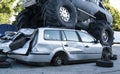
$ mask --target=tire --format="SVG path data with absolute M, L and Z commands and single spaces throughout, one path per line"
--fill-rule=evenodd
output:
M 50 0 L 46 3 L 45 8 L 45 17 L 44 15 L 45 21 L 44 19 L 45 23 L 45 26 L 52 27 L 56 27 L 71 28 L 75 28 L 75 24 L 77 23 L 77 12 L 75 6 L 72 4 L 73 3 L 68 0 Z M 67 15 L 64 15 L 65 14 Z
M 98 21 L 95 23 L 91 23 L 88 31 L 91 35 L 93 35 L 98 41 L 99 39 L 102 45 L 112 46 L 113 44 L 114 36 L 113 38 L 114 34 L 114 33 L 111 27 L 110 28 L 110 24 L 109 26 L 105 21 Z
M 112 60 L 117 60 L 117 55 L 113 55 L 109 58 Z
M 0 62 L 5 62 L 7 58 L 6 56 L 0 56 Z
M 31 28 L 30 24 L 29 26 L 30 18 L 31 18 L 30 11 L 27 9 L 25 9 L 21 12 L 20 12 L 16 18 L 16 21 L 14 25 L 16 26 L 18 30 L 22 28 Z
M 104 47 L 102 53 L 101 60 L 108 61 L 110 61 L 110 58 L 112 54 L 112 53 L 111 49 L 112 51 L 111 47 Z
M 99 60 L 96 62 L 96 66 L 105 67 L 113 67 L 113 65 L 114 65 L 112 61 L 109 61 Z
M 63 64 L 63 61 L 62 56 L 58 55 L 59 56 L 55 56 L 53 59 L 52 64 L 55 66 L 59 66 Z
M 57 53 L 59 54 L 56 54 L 53 58 L 51 62 L 52 65 L 55 66 L 67 65 L 68 63 L 68 58 L 66 54 L 62 53 Z
M 11 50 L 15 50 L 21 48 L 26 44 L 29 39 L 25 37 L 21 37 L 21 38 L 11 43 L 9 46 Z
M 0 68 L 7 68 L 11 66 L 12 65 L 8 62 L 6 61 L 4 62 L 0 62 Z

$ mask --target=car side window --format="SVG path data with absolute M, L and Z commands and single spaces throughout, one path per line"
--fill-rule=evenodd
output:
M 78 37 L 75 31 L 64 31 L 65 35 L 67 39 L 67 41 L 79 41 Z
M 94 42 L 94 38 L 90 35 L 86 33 L 82 32 L 78 32 L 82 40 L 82 42 Z
M 60 36 L 60 32 L 55 30 L 45 30 L 44 33 L 44 39 L 47 40 L 54 40 L 58 41 L 61 40 Z

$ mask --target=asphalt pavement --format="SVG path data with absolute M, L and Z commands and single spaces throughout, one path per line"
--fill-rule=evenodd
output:
M 43 66 L 45 67 L 41 66 L 31 66 L 22 64 L 17 62 L 13 60 L 9 60 L 12 64 L 10 68 L 0 68 L 0 74 L 120 74 L 120 53 L 119 55 L 120 51 L 120 45 L 114 45 L 113 48 L 113 53 L 117 54 L 118 56 L 118 60 L 112 62 L 114 62 L 114 67 L 110 68 L 100 67 L 96 66 L 94 62 L 92 63 L 87 63 L 77 64 L 67 65 L 55 67 L 53 66 Z

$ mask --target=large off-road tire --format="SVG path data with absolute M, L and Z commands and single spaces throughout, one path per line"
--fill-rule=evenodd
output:
M 22 12 L 20 12 L 16 18 L 16 21 L 14 25 L 16 26 L 18 30 L 22 28 L 31 28 L 31 26 L 29 24 L 31 17 L 30 12 L 32 12 L 27 9 L 23 9 L 25 10 L 22 10 Z
M 50 0 L 46 3 L 45 8 L 45 13 L 44 17 L 45 21 L 44 19 L 45 23 L 45 26 L 52 27 L 58 27 L 71 28 L 75 28 L 75 24 L 77 23 L 77 14 L 75 6 L 74 6 L 70 0 Z
M 104 47 L 102 53 L 101 60 L 98 60 L 96 63 L 97 66 L 106 67 L 113 67 L 113 63 L 114 62 L 110 61 L 111 54 L 112 55 L 111 51 L 111 47 Z
M 102 53 L 101 60 L 98 60 L 96 63 L 97 66 L 106 67 L 113 67 L 113 63 L 114 62 L 110 61 L 111 54 L 112 55 L 111 51 L 111 47 L 104 47 Z
M 102 53 L 101 60 L 108 61 L 110 61 L 110 57 L 112 56 L 112 51 L 111 47 L 104 47 Z
M 9 46 L 11 50 L 15 50 L 21 48 L 26 44 L 29 39 L 30 38 L 22 37 L 21 38 L 11 43 Z
M 105 67 L 113 67 L 113 65 L 114 65 L 112 61 L 109 61 L 99 60 L 97 61 L 96 62 L 96 66 Z
M 88 32 L 93 35 L 96 39 L 100 40 L 100 41 L 102 45 L 106 45 L 109 46 L 107 45 L 111 46 L 113 43 L 114 37 L 114 33 L 112 29 L 109 24 L 108 24 L 104 21 L 98 21 L 94 23 L 91 23 L 89 28 Z

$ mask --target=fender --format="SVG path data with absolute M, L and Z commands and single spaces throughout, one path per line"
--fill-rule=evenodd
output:
M 64 51 L 62 47 L 61 49 L 59 48 L 57 49 L 56 49 L 50 54 L 51 58 L 50 60 L 52 60 L 52 59 L 56 53 L 62 52 L 66 53 L 67 56 L 69 56 L 68 52 Z
M 110 26 L 112 26 L 112 22 L 113 20 L 111 15 L 108 15 L 100 11 L 99 11 L 94 15 L 96 18 L 96 20 L 103 20 L 107 21 Z

